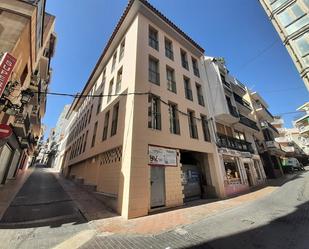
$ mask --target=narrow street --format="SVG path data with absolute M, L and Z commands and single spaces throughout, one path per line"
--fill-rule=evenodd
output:
M 74 203 L 63 189 L 53 174 L 49 169 L 37 166 L 22 187 L 0 221 L 0 225 L 2 242 L 0 248 L 50 248 L 60 243 L 75 234 L 87 228 L 87 222 Z

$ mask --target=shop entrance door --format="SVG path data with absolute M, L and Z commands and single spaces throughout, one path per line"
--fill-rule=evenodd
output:
M 183 172 L 185 180 L 184 181 L 184 191 L 185 201 L 195 200 L 201 198 L 201 173 L 198 166 L 196 165 L 187 165 L 183 164 L 182 167 Z
M 151 187 L 151 208 L 160 207 L 165 205 L 165 168 L 161 166 L 162 167 L 156 166 L 151 166 L 151 183 L 150 181 Z
M 249 185 L 249 186 L 253 186 L 252 178 L 252 174 L 250 170 L 250 167 L 248 163 L 244 163 L 244 165 L 246 172 Z

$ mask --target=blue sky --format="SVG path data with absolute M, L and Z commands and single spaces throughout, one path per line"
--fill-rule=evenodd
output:
M 258 91 L 269 104 L 269 110 L 274 114 L 291 112 L 308 100 L 309 95 L 289 55 L 276 32 L 258 1 L 238 0 L 155 0 L 150 0 L 151 3 L 205 49 L 207 55 L 224 57 L 231 73 L 241 81 L 254 90 Z M 47 0 L 46 11 L 56 16 L 56 27 L 57 37 L 56 54 L 52 61 L 53 75 L 49 91 L 72 93 L 81 91 L 124 9 L 127 4 L 127 0 Z M 50 128 L 55 126 L 64 105 L 70 103 L 73 99 L 68 97 L 48 96 L 47 111 L 43 122 Z M 283 115 L 287 127 L 291 127 L 291 121 L 297 114 Z

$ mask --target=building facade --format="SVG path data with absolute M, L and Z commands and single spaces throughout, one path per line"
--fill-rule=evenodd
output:
M 207 76 L 207 84 L 209 87 L 207 91 L 209 101 L 215 135 L 217 144 L 221 167 L 219 168 L 223 171 L 225 194 L 228 196 L 246 191 L 251 187 L 264 183 L 266 178 L 261 159 L 256 146 L 256 142 L 260 134 L 260 130 L 252 113 L 253 109 L 250 103 L 245 98 L 248 93 L 247 87 L 230 74 L 223 61 L 212 57 L 205 57 L 204 65 Z
M 309 0 L 259 0 L 279 35 L 284 45 L 288 51 L 296 67 L 308 90 L 309 90 Z
M 263 162 L 265 172 L 268 178 L 275 178 L 279 177 L 283 175 L 281 159 L 285 156 L 285 152 L 282 149 L 280 145 L 275 139 L 280 135 L 278 130 L 272 125 L 274 118 L 268 109 L 268 105 L 265 100 L 261 97 L 259 93 L 250 91 L 248 89 L 248 95 L 247 93 L 246 98 L 250 103 L 252 107 L 253 111 L 252 113 L 255 119 L 260 130 L 259 139 L 256 140 L 257 147 L 260 155 Z
M 24 169 L 31 163 L 33 154 L 35 153 L 37 143 L 42 133 L 41 120 L 45 113 L 46 103 L 46 91 L 51 78 L 50 60 L 54 53 L 55 42 L 56 38 L 54 30 L 55 17 L 45 12 L 45 0 L 30 1 L 8 0 L 0 0 L 0 51 L 3 56 L 10 54 L 16 61 L 16 62 L 3 93 L 0 97 L 1 106 L 0 113 L 0 118 L 1 124 L 10 126 L 13 132 L 11 136 L 0 141 L 0 155 L 1 159 L 0 168 L 0 183 L 4 185 L 7 179 L 13 179 L 16 175 L 19 169 Z

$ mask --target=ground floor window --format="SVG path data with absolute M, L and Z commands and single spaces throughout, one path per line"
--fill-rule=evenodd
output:
M 235 157 L 223 157 L 225 172 L 225 183 L 228 184 L 240 184 L 241 182 L 240 174 L 239 171 L 236 159 Z

